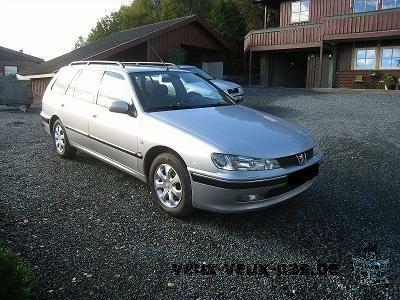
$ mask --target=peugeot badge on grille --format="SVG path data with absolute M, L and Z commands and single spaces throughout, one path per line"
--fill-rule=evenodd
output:
M 299 165 L 304 165 L 307 159 L 307 157 L 306 153 L 302 153 L 297 155 L 296 156 L 296 157 L 298 161 Z

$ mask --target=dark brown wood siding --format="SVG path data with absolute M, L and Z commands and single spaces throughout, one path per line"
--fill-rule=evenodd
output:
M 172 51 L 179 46 L 186 46 L 206 49 L 207 50 L 222 52 L 224 50 L 219 42 L 210 35 L 203 27 L 196 23 L 192 23 L 190 24 L 179 28 L 175 30 L 159 36 L 149 41 L 148 58 L 149 61 L 159 60 L 158 59 L 154 52 L 150 48 L 153 47 L 165 61 L 170 61 L 171 57 Z M 222 59 L 222 57 L 217 55 L 214 60 Z
M 357 37 L 357 35 L 364 35 L 365 37 L 378 35 L 380 32 L 387 36 L 392 33 L 388 31 L 396 31 L 392 34 L 400 34 L 400 12 L 399 8 L 394 10 L 385 10 L 368 13 L 344 15 L 343 16 L 331 17 L 324 19 L 324 28 L 325 40 L 342 39 L 348 37 Z
M 253 47 L 257 51 L 316 47 L 314 43 L 320 43 L 323 41 L 337 41 L 361 39 L 371 38 L 396 37 L 400 36 L 400 9 L 394 9 L 390 10 L 383 10 L 365 13 L 355 14 L 347 14 L 323 18 L 320 24 L 306 25 L 300 25 L 263 30 L 253 31 L 248 34 L 245 39 L 245 52 Z
M 42 98 L 45 91 L 48 85 L 52 78 L 39 78 L 37 79 L 33 79 L 32 78 L 31 83 L 33 98 L 33 102 L 39 104 L 37 103 L 41 103 Z
M 305 26 L 289 28 L 284 28 L 277 30 L 268 30 L 264 31 L 256 32 L 248 36 L 245 41 L 245 49 L 252 47 L 275 46 L 276 49 L 285 49 L 309 47 L 317 47 L 316 43 L 319 43 L 321 40 L 321 27 L 317 26 Z
M 352 11 L 350 4 L 352 0 L 310 0 L 310 18 L 309 23 L 314 24 L 321 22 L 322 17 L 328 16 L 332 16 L 351 13 Z M 291 5 L 290 6 L 291 1 L 283 1 L 280 6 L 280 27 L 286 27 L 290 25 Z

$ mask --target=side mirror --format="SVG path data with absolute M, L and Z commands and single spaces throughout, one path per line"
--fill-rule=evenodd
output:
M 138 116 L 137 110 L 136 109 L 134 105 L 133 104 L 129 106 L 129 109 L 128 114 L 135 118 Z
M 125 101 L 121 101 L 120 100 L 116 101 L 113 101 L 109 106 L 109 111 L 111 112 L 124 114 L 129 112 L 129 106 Z

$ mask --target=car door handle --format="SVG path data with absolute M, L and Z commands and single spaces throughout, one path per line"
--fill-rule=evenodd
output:
M 97 118 L 97 115 L 92 115 L 93 118 Z
M 61 107 L 64 107 L 64 104 L 61 104 Z

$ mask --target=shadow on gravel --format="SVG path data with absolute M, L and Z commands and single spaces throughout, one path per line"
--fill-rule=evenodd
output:
M 298 96 L 300 95 L 305 96 L 315 96 L 324 95 L 333 92 L 338 92 L 334 90 L 314 90 L 308 89 L 286 88 L 245 88 L 246 95 L 251 96 L 259 96 L 261 95 L 267 99 L 267 100 L 272 99 L 279 99 L 283 97 Z

